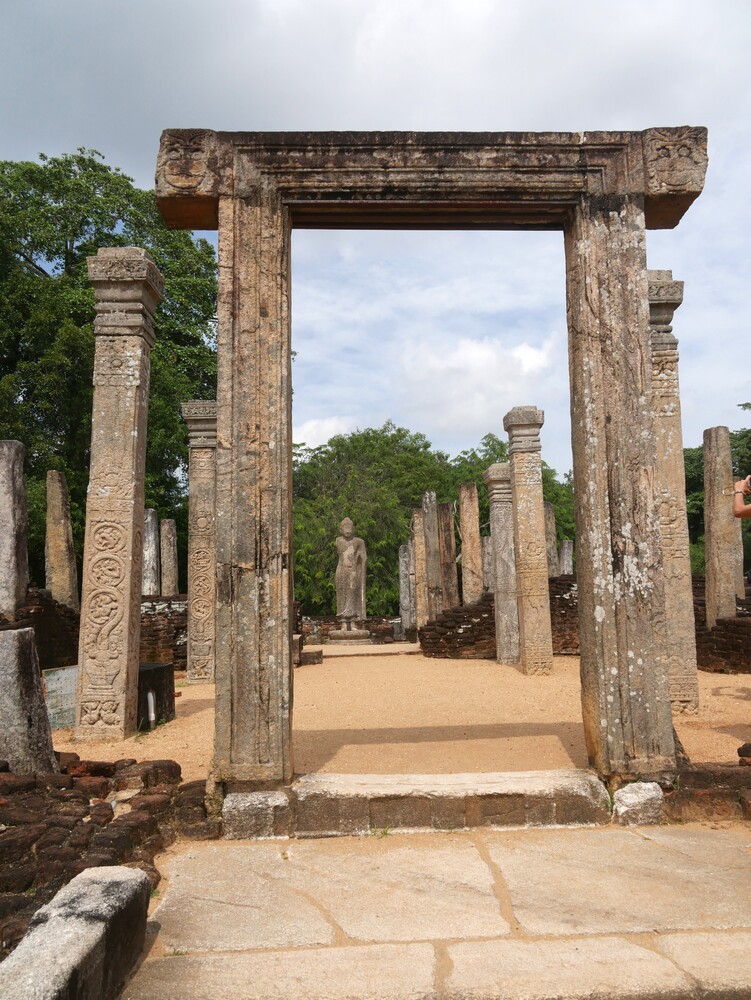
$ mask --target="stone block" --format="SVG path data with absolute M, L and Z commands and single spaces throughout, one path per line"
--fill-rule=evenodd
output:
M 114 1000 L 143 947 L 150 890 L 148 877 L 138 870 L 116 867 L 100 867 L 87 870 L 78 875 L 32 917 L 27 934 L 0 969 L 4 1000 L 27 1000 L 31 997 L 59 1000 L 89 997 L 99 1000 Z
M 266 838 L 285 836 L 289 834 L 290 810 L 289 796 L 283 791 L 260 791 L 256 792 L 232 792 L 226 795 L 222 810 L 225 839 L 243 839 Z
M 659 824 L 663 819 L 663 793 L 661 787 L 655 782 L 633 782 L 617 790 L 614 795 L 614 819 L 623 825 L 640 825 Z
M 4 519 L 0 528 L 0 614 L 13 616 L 24 603 L 28 587 L 28 565 L 27 544 L 28 528 L 26 494 L 23 468 L 26 448 L 20 441 L 4 440 L 0 443 L 0 510 Z
M 408 828 L 430 828 L 432 815 L 430 798 L 419 796 L 404 796 L 402 797 L 375 797 L 370 800 L 369 808 L 371 829 L 375 830 Z
M 19 773 L 57 772 L 59 768 L 53 750 L 50 729 L 42 690 L 41 675 L 35 646 L 33 629 L 18 629 L 0 632 L 0 756 L 7 759 L 12 770 Z

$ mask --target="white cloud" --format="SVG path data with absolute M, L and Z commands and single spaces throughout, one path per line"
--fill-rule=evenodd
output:
M 333 436 L 339 434 L 345 434 L 355 429 L 355 422 L 348 416 L 338 416 L 321 419 L 308 419 L 298 426 L 293 427 L 293 439 L 296 444 L 304 444 L 311 449 L 325 443 Z

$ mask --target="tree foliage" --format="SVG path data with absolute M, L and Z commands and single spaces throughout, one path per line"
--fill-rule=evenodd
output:
M 79 149 L 76 153 L 40 158 L 40 162 L 0 162 L 0 438 L 14 438 L 26 444 L 30 527 L 30 561 L 32 578 L 42 583 L 47 469 L 63 470 L 69 484 L 76 548 L 81 558 L 91 431 L 94 297 L 87 278 L 86 259 L 101 247 L 134 245 L 147 248 L 165 278 L 165 297 L 156 316 L 156 342 L 152 351 L 145 502 L 165 517 L 177 517 L 184 546 L 187 528 L 185 489 L 186 435 L 180 420 L 179 402 L 192 398 L 213 398 L 215 391 L 215 338 L 216 264 L 214 249 L 206 240 L 194 240 L 190 233 L 167 230 L 160 216 L 152 192 L 139 190 L 121 170 L 108 166 L 96 151 Z

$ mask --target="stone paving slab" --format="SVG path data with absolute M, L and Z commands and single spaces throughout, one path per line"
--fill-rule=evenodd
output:
M 152 915 L 151 950 L 123 994 L 123 1000 L 200 1000 L 228 996 L 234 1000 L 411 998 L 505 1000 L 637 1000 L 715 1000 L 751 996 L 751 830 L 741 824 L 720 829 L 694 825 L 680 828 L 602 828 L 455 832 L 295 841 L 194 844 L 161 861 L 168 881 L 165 897 Z

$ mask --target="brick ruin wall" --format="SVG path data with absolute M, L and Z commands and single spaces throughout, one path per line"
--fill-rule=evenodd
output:
M 304 645 L 326 644 L 329 640 L 328 636 L 330 632 L 341 628 L 341 623 L 336 616 L 309 616 L 301 615 L 299 619 L 300 627 Z M 399 625 L 399 619 L 390 619 L 376 616 L 353 621 L 353 628 L 367 630 L 372 644 L 389 644 L 395 642 L 395 625 Z

